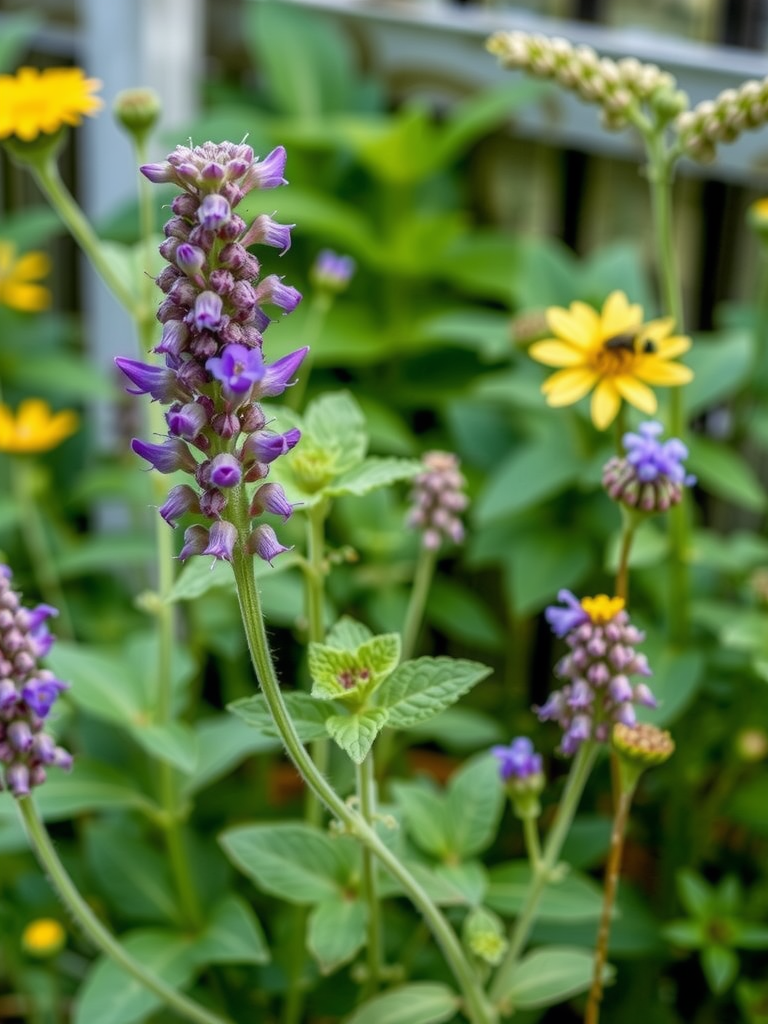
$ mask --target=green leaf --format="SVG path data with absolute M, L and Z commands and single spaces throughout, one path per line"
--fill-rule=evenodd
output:
M 587 538 L 574 532 L 567 535 L 562 531 L 539 526 L 536 530 L 526 530 L 511 549 L 502 556 L 505 589 L 508 599 L 518 616 L 525 616 L 538 611 L 562 588 L 575 588 L 584 578 L 593 564 L 593 554 Z
M 131 1024 L 144 1020 L 162 1003 L 161 999 L 127 974 L 111 960 L 102 956 L 91 969 L 77 995 L 73 1020 L 75 1024 Z M 127 951 L 156 976 L 175 988 L 184 988 L 193 977 L 196 965 L 189 938 L 172 931 L 155 929 L 136 931 L 120 937 L 121 943 Z
M 309 825 L 287 823 L 245 826 L 228 830 L 219 838 L 223 848 L 234 864 L 264 891 L 295 904 L 311 904 L 343 897 L 343 890 L 350 880 L 351 866 L 357 863 L 358 853 L 355 842 L 347 837 L 331 837 Z
M 76 757 L 71 773 L 66 774 L 50 771 L 45 786 L 40 788 L 35 798 L 40 813 L 45 821 L 64 820 L 97 810 L 127 808 L 139 809 L 146 812 L 152 810 L 152 805 L 137 789 L 133 779 L 107 764 Z M 5 806 L 15 815 L 15 809 L 9 800 Z M 3 802 L 0 802 L 0 819 L 3 819 Z
M 40 17 L 31 11 L 22 13 L 3 13 L 3 30 L 0 36 L 0 73 L 12 73 L 16 65 L 28 48 L 35 32 L 40 24 Z M 4 226 L 4 237 L 7 237 Z
M 451 776 L 447 790 L 447 813 L 453 824 L 450 837 L 450 849 L 459 859 L 466 859 L 482 851 L 492 843 L 497 831 L 505 800 L 504 788 L 498 781 L 498 761 L 487 754 L 468 762 Z
M 261 964 L 269 961 L 270 955 L 262 927 L 249 904 L 240 896 L 229 894 L 215 907 L 203 932 L 195 942 L 192 951 L 198 964 L 202 966 L 212 963 L 242 963 Z
M 766 493 L 759 479 L 749 464 L 734 450 L 711 440 L 696 436 L 687 439 L 690 452 L 687 466 L 697 477 L 700 485 L 708 492 L 738 506 L 754 512 L 763 512 L 766 506 Z
M 534 950 L 522 959 L 510 977 L 504 992 L 500 993 L 515 1010 L 539 1008 L 558 1004 L 590 987 L 594 968 L 594 954 L 592 950 L 570 947 L 551 946 Z
M 738 976 L 739 972 L 739 960 L 737 954 L 732 950 L 722 945 L 710 945 L 701 950 L 700 956 L 702 969 L 711 990 L 716 994 L 721 994 L 730 988 Z
M 448 814 L 445 802 L 437 793 L 418 783 L 406 782 L 394 782 L 391 787 L 396 803 L 402 812 L 409 835 L 421 850 L 440 859 L 447 859 L 452 848 L 451 835 L 454 824 Z
M 680 900 L 688 913 L 695 917 L 705 918 L 715 910 L 715 895 L 711 887 L 700 875 L 689 869 L 681 869 L 677 875 L 677 887 Z
M 400 658 L 401 640 L 398 632 L 375 636 L 361 644 L 352 651 L 317 643 L 309 643 L 309 670 L 313 681 L 312 696 L 321 700 L 338 699 L 360 700 L 365 694 L 373 691 L 396 667 Z
M 514 303 L 515 281 L 522 270 L 520 247 L 511 241 L 509 234 L 498 231 L 475 231 L 459 239 L 442 254 L 441 275 L 464 290 L 481 297 L 499 300 L 508 306 Z
M 276 739 L 261 736 L 240 717 L 225 713 L 195 723 L 198 754 L 196 765 L 191 775 L 184 783 L 184 794 L 191 795 L 216 781 L 249 756 L 255 753 L 278 750 L 279 744 Z M 285 694 L 289 699 L 294 694 Z
M 424 721 L 453 704 L 477 683 L 488 676 L 492 670 L 479 663 L 463 659 L 422 657 L 401 664 L 377 690 L 377 703 L 389 711 L 389 725 L 398 728 L 405 728 Z
M 374 636 L 372 632 L 367 626 L 348 616 L 344 616 L 335 623 L 324 641 L 327 645 L 341 650 L 354 651 Z
M 428 620 L 449 635 L 474 647 L 497 651 L 503 648 L 506 638 L 500 625 L 489 609 L 487 604 L 472 588 L 442 576 L 434 578 L 427 602 L 426 613 Z
M 188 600 L 193 600 L 203 595 L 212 589 L 219 588 L 235 591 L 235 580 L 230 566 L 218 560 L 211 564 L 205 558 L 191 558 L 175 581 L 166 599 L 169 603 Z M 277 566 L 282 565 L 278 561 Z
M 131 735 L 151 756 L 168 763 L 188 775 L 194 772 L 197 762 L 197 737 L 192 727 L 185 723 L 176 721 L 164 725 L 149 723 L 134 724 L 130 726 Z
M 643 251 L 643 246 L 636 241 L 620 241 L 602 246 L 589 256 L 588 260 L 582 265 L 581 297 L 602 303 L 613 290 L 620 290 L 631 297 L 631 301 L 639 304 L 647 311 L 654 307 L 654 292 L 647 269 L 647 260 Z M 686 389 L 686 399 L 690 392 Z
M 706 925 L 702 921 L 687 919 L 681 919 L 669 922 L 663 926 L 662 933 L 666 941 L 685 949 L 701 949 L 708 941 Z
M 319 447 L 329 454 L 336 474 L 341 474 L 360 464 L 366 456 L 368 440 L 363 414 L 357 402 L 349 392 L 341 391 L 324 394 L 310 403 L 304 417 L 304 432 L 302 446 L 307 443 L 314 447 Z
M 535 441 L 520 445 L 501 465 L 481 493 L 476 504 L 476 519 L 481 525 L 518 513 L 558 494 L 575 481 L 581 471 L 580 460 L 575 457 L 566 435 L 562 431 L 558 437 Z
M 47 658 L 48 664 L 57 676 L 73 684 L 67 695 L 74 703 L 91 714 L 124 727 L 144 720 L 145 712 L 143 686 L 123 657 L 117 652 L 100 652 L 94 649 L 60 640 L 53 648 Z
M 515 305 L 522 310 L 544 309 L 554 305 L 567 305 L 571 300 L 583 298 L 582 269 L 572 250 L 559 240 L 545 237 L 529 237 L 515 242 L 519 250 L 519 268 L 510 284 Z
M 658 702 L 658 708 L 638 707 L 637 712 L 638 721 L 651 723 L 659 727 L 666 727 L 678 719 L 689 705 L 704 682 L 706 663 L 703 653 L 697 650 L 678 651 L 670 648 L 665 648 L 657 652 L 648 652 L 654 673 L 649 683 Z
M 423 470 L 423 464 L 417 460 L 394 457 L 384 457 L 370 456 L 358 465 L 344 473 L 325 488 L 325 493 L 333 496 L 350 495 L 362 495 L 381 487 L 385 487 L 402 480 L 409 479 Z
M 327 975 L 352 959 L 365 942 L 367 914 L 367 906 L 359 899 L 342 898 L 338 897 L 318 903 L 311 911 L 308 922 L 307 947 L 309 951 L 317 961 L 322 973 Z
M 556 922 L 593 921 L 599 919 L 602 906 L 602 888 L 585 875 L 571 871 L 556 883 L 552 883 L 544 889 L 537 912 L 537 919 Z M 525 903 L 532 881 L 530 867 L 527 861 L 511 861 L 489 869 L 489 884 L 485 899 L 486 904 L 505 916 L 514 917 L 520 912 Z
M 330 716 L 325 723 L 329 735 L 348 755 L 357 764 L 361 764 L 365 759 L 377 735 L 387 723 L 388 713 L 384 708 L 373 707 L 366 710 Z
M 488 885 L 488 876 L 484 867 L 480 862 L 472 860 L 459 864 L 437 864 L 432 870 L 436 879 L 448 885 L 455 892 L 461 894 L 462 902 L 472 907 L 477 907 L 483 902 Z
M 425 740 L 433 740 L 449 751 L 462 753 L 488 747 L 503 740 L 505 736 L 501 723 L 490 715 L 467 707 L 454 706 L 448 708 L 434 717 L 407 729 L 403 737 L 410 742 Z
M 302 743 L 327 737 L 326 720 L 333 712 L 332 706 L 312 698 L 309 694 L 298 692 L 288 692 L 283 695 L 288 711 Z M 275 725 L 263 695 L 259 694 L 252 697 L 243 698 L 228 705 L 228 709 L 263 736 L 279 738 L 280 734 Z
M 685 387 L 686 408 L 692 416 L 701 413 L 737 393 L 748 379 L 753 363 L 753 338 L 751 332 L 732 330 L 726 334 L 694 338 L 694 345 L 684 359 L 694 372 L 693 380 Z
M 440 1024 L 451 1019 L 459 1010 L 459 998 L 453 991 L 443 984 L 428 982 L 416 982 L 388 992 L 364 1003 L 346 1020 L 344 1024 Z

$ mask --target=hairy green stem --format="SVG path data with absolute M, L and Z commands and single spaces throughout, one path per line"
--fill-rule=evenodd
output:
M 581 745 L 573 761 L 556 816 L 548 834 L 537 870 L 533 871 L 525 902 L 511 931 L 509 946 L 504 958 L 493 979 L 489 993 L 494 1004 L 503 1006 L 509 984 L 536 918 L 539 904 L 543 891 L 550 882 L 585 786 L 597 756 L 598 746 L 591 741 Z
M 321 643 L 325 635 L 325 567 L 324 563 L 325 543 L 325 523 L 328 512 L 328 503 L 323 501 L 307 509 L 307 540 L 308 566 L 305 578 L 309 642 Z M 313 741 L 310 747 L 312 758 L 319 772 L 323 775 L 327 774 L 329 761 L 329 739 L 320 738 Z M 318 826 L 322 825 L 322 803 L 310 788 L 307 792 L 305 818 L 309 823 Z
M 251 557 L 238 546 L 234 556 L 233 565 L 244 626 L 254 668 L 276 727 L 292 760 L 305 781 L 334 816 L 342 822 L 359 841 L 372 851 L 390 874 L 400 882 L 408 896 L 425 918 L 463 994 L 466 1013 L 472 1024 L 494 1024 L 497 1018 L 494 1010 L 488 1003 L 452 927 L 422 887 L 395 855 L 390 851 L 370 825 L 339 796 L 324 776 L 320 773 L 299 739 L 282 695 L 269 651 Z
M 66 188 L 61 179 L 56 161 L 50 157 L 43 161 L 29 165 L 36 182 L 75 240 L 81 248 L 99 275 L 121 304 L 133 317 L 136 312 L 136 304 L 132 294 L 104 257 L 100 241 L 78 204 Z
M 437 559 L 437 551 L 422 545 L 420 549 L 408 606 L 403 628 L 403 636 L 401 660 L 405 661 L 413 657 L 422 623 L 427 600 L 434 575 Z
M 383 960 L 383 944 L 382 925 L 377 888 L 376 869 L 373 852 L 365 845 L 362 850 L 362 876 L 361 891 L 368 910 L 367 933 L 367 974 L 362 993 L 362 999 L 370 997 L 378 990 Z M 370 827 L 375 827 L 376 802 L 376 789 L 373 748 L 362 763 L 357 766 L 357 793 L 361 814 Z
M 131 956 L 117 939 L 102 925 L 75 886 L 60 860 L 46 829 L 30 797 L 18 800 L 18 807 L 32 847 L 51 883 L 69 912 L 93 944 L 97 948 L 176 1013 L 184 1018 L 197 1024 L 232 1024 L 228 1020 L 207 1009 L 171 987 Z
M 527 855 L 533 872 L 536 873 L 540 868 L 542 858 L 537 818 L 531 816 L 527 816 L 522 819 L 524 837 Z

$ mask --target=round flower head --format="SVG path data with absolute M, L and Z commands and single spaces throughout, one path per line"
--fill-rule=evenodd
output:
M 490 750 L 499 763 L 499 772 L 503 781 L 508 781 L 513 778 L 523 780 L 542 772 L 542 760 L 541 755 L 535 752 L 532 741 L 527 737 L 517 737 L 507 746 L 496 745 Z
M 568 682 L 560 689 L 554 692 L 543 706 L 535 708 L 540 720 L 555 720 L 563 730 L 561 749 L 564 754 L 572 755 L 584 741 L 607 742 L 614 723 L 635 724 L 635 704 L 655 707 L 656 701 L 648 686 L 642 682 L 633 684 L 629 678 L 634 675 L 647 676 L 651 674 L 645 655 L 635 652 L 635 646 L 644 640 L 644 634 L 630 623 L 622 598 L 603 595 L 583 598 L 580 603 L 570 591 L 562 590 L 558 596 L 566 605 L 565 609 L 554 606 L 547 609 L 545 616 L 556 634 L 564 639 L 570 650 L 555 667 L 555 674 Z
M 569 309 L 553 307 L 547 311 L 548 325 L 554 336 L 534 343 L 529 350 L 530 357 L 548 366 L 560 368 L 543 383 L 542 390 L 550 406 L 563 406 L 575 403 L 592 391 L 591 416 L 597 429 L 605 429 L 614 421 L 623 399 L 650 416 L 655 413 L 657 406 L 656 396 L 649 386 L 678 386 L 689 382 L 693 375 L 689 368 L 672 360 L 690 349 L 690 338 L 672 334 L 674 322 L 670 317 L 643 324 L 641 306 L 629 303 L 624 292 L 615 291 L 605 300 L 601 313 L 582 302 L 573 302 Z
M 422 461 L 425 469 L 413 479 L 413 488 L 410 495 L 411 505 L 407 520 L 408 525 L 422 531 L 422 543 L 425 548 L 437 551 L 444 538 L 458 544 L 464 539 L 464 527 L 459 515 L 467 506 L 468 500 L 463 491 L 465 480 L 459 469 L 459 460 L 455 454 L 442 451 L 431 451 L 424 454 Z
M 683 461 L 688 455 L 688 450 L 682 442 L 675 438 L 662 442 L 659 437 L 663 429 L 661 425 L 653 420 L 640 425 L 638 431 L 625 434 L 622 439 L 626 454 L 624 457 L 613 457 L 603 468 L 603 484 L 610 497 L 630 507 L 646 512 L 664 511 L 682 500 L 684 488 L 695 484 L 696 478 L 684 470 Z
M 34 141 L 41 134 L 53 134 L 66 125 L 79 125 L 84 115 L 92 116 L 102 105 L 102 101 L 91 94 L 102 85 L 97 79 L 86 79 L 84 72 L 78 68 L 50 68 L 41 71 L 31 67 L 23 67 L 14 75 L 0 75 L 0 138 L 15 137 L 25 142 Z
M 66 769 L 71 766 L 72 757 L 45 732 L 45 721 L 60 693 L 67 688 L 67 684 L 55 678 L 51 672 L 40 667 L 37 660 L 48 652 L 53 640 L 44 622 L 57 611 L 46 604 L 30 610 L 22 607 L 19 595 L 12 587 L 10 569 L 0 564 L 0 789 L 6 789 L 18 797 L 27 796 L 32 788 L 45 781 L 47 767 L 51 765 Z

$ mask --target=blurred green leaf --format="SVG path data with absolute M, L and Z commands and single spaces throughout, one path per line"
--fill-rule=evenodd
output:
M 502 629 L 484 601 L 470 587 L 441 575 L 435 578 L 429 596 L 426 608 L 426 618 L 447 634 L 461 640 L 473 647 L 494 651 L 500 650 L 505 641 Z
M 739 963 L 738 956 L 730 949 L 724 946 L 713 944 L 704 947 L 700 954 L 702 968 L 710 988 L 716 994 L 720 994 L 728 990 L 739 975 Z
M 365 760 L 378 734 L 387 723 L 388 713 L 385 708 L 372 707 L 367 709 L 331 715 L 326 719 L 326 730 L 339 747 L 344 750 L 353 762 L 358 765 Z
M 269 961 L 270 953 L 261 924 L 248 903 L 239 895 L 229 894 L 214 908 L 201 935 L 196 940 L 191 952 L 202 968 L 212 964 L 261 964 Z
M 559 493 L 575 481 L 580 473 L 580 463 L 572 450 L 567 435 L 560 433 L 543 438 L 523 443 L 501 464 L 482 490 L 475 506 L 475 516 L 481 525 L 503 517 L 511 516 Z
M 687 413 L 692 416 L 703 412 L 735 394 L 743 387 L 748 380 L 753 366 L 753 336 L 749 331 L 743 330 L 702 338 L 694 337 L 694 345 L 683 361 L 694 371 L 694 378 L 685 390 Z
M 599 919 L 602 906 L 602 891 L 600 886 L 586 875 L 572 871 L 562 879 L 545 887 L 537 914 L 538 919 L 557 922 L 594 921 Z M 489 886 L 485 898 L 487 905 L 506 916 L 513 917 L 520 912 L 525 903 L 531 882 L 531 870 L 527 861 L 510 861 L 504 864 L 493 867 L 489 870 Z
M 482 664 L 462 659 L 421 657 L 401 664 L 378 689 L 376 695 L 379 705 L 389 710 L 388 724 L 398 728 L 407 728 L 433 716 L 457 701 L 475 685 L 490 674 L 491 670 Z
M 534 950 L 524 956 L 510 977 L 502 995 L 514 1008 L 529 1009 L 554 1005 L 588 989 L 592 981 L 594 960 L 593 950 L 553 946 Z M 612 967 L 605 970 L 605 980 L 609 980 L 613 973 Z
M 467 762 L 450 777 L 446 794 L 448 818 L 453 822 L 450 838 L 450 849 L 457 859 L 463 860 L 476 855 L 486 849 L 494 841 L 505 802 L 505 793 L 499 779 L 497 760 L 486 753 Z
M 731 448 L 700 436 L 693 436 L 688 439 L 690 454 L 687 464 L 688 469 L 696 475 L 700 486 L 713 495 L 753 512 L 765 511 L 766 503 L 766 492 L 755 472 L 740 454 Z
M 302 743 L 327 737 L 326 719 L 334 712 L 335 705 L 331 702 L 316 700 L 308 694 L 300 692 L 288 692 L 283 697 L 294 725 Z M 277 738 L 279 734 L 262 693 L 251 697 L 243 698 L 229 705 L 229 710 L 245 723 L 263 736 Z
M 307 948 L 317 961 L 323 974 L 329 974 L 353 958 L 365 943 L 368 912 L 366 904 L 359 899 L 347 897 L 341 899 L 335 897 L 316 904 L 311 911 L 308 922 L 307 941 Z
M 453 991 L 443 984 L 428 982 L 416 982 L 387 992 L 363 1003 L 344 1024 L 442 1024 L 455 1016 L 459 1007 L 459 998 Z

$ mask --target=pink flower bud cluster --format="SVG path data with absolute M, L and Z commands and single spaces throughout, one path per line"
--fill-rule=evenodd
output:
M 468 499 L 464 492 L 465 480 L 459 469 L 459 460 L 455 454 L 442 451 L 429 451 L 423 457 L 424 471 L 415 476 L 410 497 L 411 507 L 407 521 L 409 526 L 421 530 L 423 547 L 436 551 L 444 540 L 460 543 L 464 539 L 465 531 L 459 515 L 467 507 Z
M 272 462 L 297 444 L 300 434 L 295 428 L 281 435 L 267 429 L 260 401 L 280 394 L 291 384 L 307 351 L 305 347 L 268 365 L 262 355 L 263 334 L 272 320 L 263 307 L 267 305 L 291 313 L 302 296 L 276 275 L 260 277 L 261 265 L 247 247 L 259 243 L 285 250 L 290 246 L 290 228 L 261 213 L 249 226 L 236 211 L 237 204 L 251 191 L 284 185 L 285 150 L 280 146 L 260 161 L 246 144 L 207 142 L 195 148 L 180 146 L 164 162 L 140 168 L 149 181 L 174 183 L 183 190 L 170 204 L 173 215 L 164 227 L 166 239 L 159 248 L 168 265 L 155 280 L 165 295 L 156 315 L 164 328 L 155 352 L 164 357 L 164 368 L 121 357 L 115 361 L 131 383 L 130 392 L 148 395 L 166 405 L 167 440 L 155 444 L 135 438 L 131 447 L 160 473 L 187 472 L 195 483 L 174 486 L 159 513 L 173 528 L 186 513 L 206 520 L 187 528 L 180 558 L 199 553 L 231 561 L 237 546 L 270 561 L 283 550 L 271 525 L 259 523 L 251 529 L 250 520 L 268 512 L 287 519 L 293 508 L 279 485 L 263 483 Z M 256 484 L 255 493 L 242 493 L 248 484 Z
M 45 782 L 47 767 L 53 766 L 68 770 L 72 763 L 71 755 L 56 743 L 45 730 L 45 721 L 60 692 L 69 687 L 39 665 L 39 661 L 50 649 L 53 639 L 46 626 L 46 618 L 57 614 L 56 610 L 44 604 L 32 609 L 22 607 L 19 595 L 12 587 L 10 568 L 0 564 L 0 790 L 7 789 L 16 797 L 28 796 L 32 788 Z

